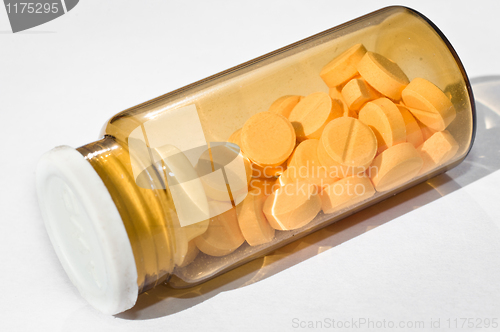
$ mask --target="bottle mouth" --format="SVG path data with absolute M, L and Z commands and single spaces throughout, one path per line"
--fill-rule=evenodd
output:
M 137 271 L 132 248 L 120 215 L 111 197 L 102 180 L 82 154 L 70 147 L 63 146 L 51 150 L 42 157 L 37 167 L 36 176 L 36 184 L 39 203 L 49 238 L 65 271 L 82 296 L 95 308 L 106 314 L 116 314 L 132 307 L 138 298 Z

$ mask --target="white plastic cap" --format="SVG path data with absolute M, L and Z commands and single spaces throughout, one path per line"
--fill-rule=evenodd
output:
M 76 150 L 63 146 L 54 149 L 43 156 L 38 164 L 36 182 L 39 201 L 46 228 L 57 255 L 65 271 L 82 296 L 95 308 L 106 314 L 116 314 L 131 308 L 138 298 L 137 272 L 131 245 L 119 213 L 106 187 L 89 162 Z

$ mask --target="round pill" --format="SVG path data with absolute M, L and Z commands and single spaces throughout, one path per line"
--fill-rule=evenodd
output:
M 377 139 L 378 149 L 378 153 L 383 151 L 392 146 L 406 141 L 406 129 L 404 119 L 396 105 L 390 100 L 386 98 L 379 98 L 379 99 L 369 102 L 359 111 L 359 120 L 370 128 L 374 133 Z
M 339 177 L 343 178 L 359 172 L 364 172 L 373 160 L 377 152 L 377 140 L 372 130 L 360 121 L 356 119 L 348 117 L 341 117 L 330 122 L 325 128 L 318 145 L 318 157 L 322 165 L 327 167 L 331 177 Z M 338 175 L 334 176 L 335 172 Z
M 320 161 L 318 155 L 318 150 L 319 140 L 313 139 L 302 141 L 297 147 L 288 161 L 287 176 L 298 181 L 305 181 L 309 183 L 314 184 L 320 188 L 321 188 L 337 180 L 338 178 L 329 176 L 327 167 L 323 166 Z
M 271 112 L 279 114 L 285 117 L 286 118 L 288 118 L 290 114 L 293 109 L 299 102 L 303 97 L 302 96 L 292 95 L 287 95 L 279 98 L 271 105 L 268 111 Z
M 268 221 L 273 228 L 277 230 L 293 230 L 304 226 L 314 219 L 321 209 L 321 201 L 318 195 L 317 187 L 313 185 L 303 182 L 295 182 L 281 187 L 268 197 L 265 202 L 263 208 L 264 213 Z
M 358 74 L 356 66 L 366 52 L 365 47 L 361 44 L 356 44 L 342 53 L 324 66 L 320 73 L 320 76 L 329 87 L 335 87 L 341 85 Z
M 241 138 L 242 148 L 248 158 L 255 163 L 264 166 L 276 166 L 282 164 L 290 155 L 295 147 L 296 141 L 295 130 L 291 123 L 284 116 L 270 112 L 262 112 L 254 115 L 247 120 L 242 129 Z
M 199 250 L 204 253 L 211 256 L 223 256 L 232 252 L 242 245 L 245 240 L 240 230 L 237 218 L 236 209 L 229 203 L 209 201 L 209 203 L 211 214 L 216 216 L 210 218 L 208 229 L 201 235 L 194 239 L 196 245 Z
M 297 104 L 290 114 L 289 119 L 293 126 L 298 140 L 312 139 L 316 138 L 316 139 L 320 138 L 322 132 L 325 126 L 332 120 L 343 115 L 343 110 L 338 102 L 333 103 L 332 100 L 328 94 L 323 92 L 316 92 L 307 96 Z
M 406 141 L 413 144 L 416 148 L 420 146 L 423 142 L 423 135 L 419 125 L 417 121 L 404 105 L 397 105 L 398 108 L 403 118 L 405 124 L 406 132 Z
M 344 86 L 341 92 L 344 99 L 349 109 L 357 111 L 367 102 L 375 99 L 380 97 L 379 93 L 366 83 L 366 81 L 362 79 L 352 79 Z
M 371 86 L 379 92 L 388 97 L 394 100 L 398 100 L 401 99 L 401 94 L 404 88 L 408 85 L 409 81 L 406 75 L 396 63 L 380 54 L 371 52 L 367 52 L 359 62 L 357 68 L 363 79 Z
M 459 145 L 453 137 L 447 130 L 435 133 L 419 147 L 417 149 L 420 153 L 423 159 L 424 164 L 420 172 L 422 174 L 438 166 L 443 164 L 449 160 L 454 157 L 458 150 Z
M 275 233 L 275 229 L 271 227 L 263 211 L 264 200 L 268 197 L 263 192 L 256 190 L 251 190 L 241 204 L 238 205 L 236 209 L 238 217 L 239 226 L 244 238 L 250 246 L 255 246 L 267 243 L 273 240 Z
M 320 195 L 322 203 L 322 209 L 325 214 L 333 213 L 354 205 L 359 203 L 369 198 L 375 194 L 375 190 L 369 178 L 362 176 L 363 177 L 354 176 L 342 179 L 334 183 L 324 187 Z
M 423 165 L 423 160 L 419 153 L 411 143 L 406 142 L 390 147 L 375 158 L 368 171 L 375 189 L 380 192 L 387 191 L 397 187 L 414 178 L 419 172 Z
M 420 78 L 416 78 L 402 91 L 402 96 L 405 106 L 408 106 L 410 111 L 418 120 L 431 129 L 435 131 L 442 131 L 453 121 L 456 116 L 456 111 L 450 100 L 442 90 L 427 80 Z

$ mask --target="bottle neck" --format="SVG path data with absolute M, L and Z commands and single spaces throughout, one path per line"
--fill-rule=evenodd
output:
M 176 216 L 171 197 L 168 189 L 158 189 L 156 185 L 146 189 L 137 185 L 133 175 L 130 156 L 127 146 L 118 142 L 113 137 L 107 136 L 101 140 L 88 144 L 77 149 L 89 162 L 100 177 L 108 190 L 116 206 L 123 221 L 134 255 L 138 276 L 139 293 L 144 292 L 165 281 L 173 271 L 174 265 L 175 242 L 174 237 Z M 147 174 L 153 184 L 161 180 L 156 173 L 148 172 Z

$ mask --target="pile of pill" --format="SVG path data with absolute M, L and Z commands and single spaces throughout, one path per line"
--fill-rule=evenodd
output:
M 282 96 L 272 103 L 267 111 L 255 114 L 239 129 L 230 136 L 228 141 L 239 146 L 248 166 L 248 193 L 244 200 L 232 208 L 210 219 L 208 230 L 193 241 L 192 250 L 214 256 L 221 256 L 231 253 L 246 241 L 252 247 L 273 241 L 276 231 L 292 230 L 308 225 L 322 209 L 324 214 L 331 214 L 351 207 L 371 197 L 377 192 L 389 191 L 449 161 L 458 151 L 458 143 L 446 129 L 456 116 L 456 111 L 449 98 L 442 90 L 424 78 L 415 78 L 410 81 L 398 64 L 380 54 L 367 51 L 363 45 L 357 44 L 345 51 L 323 67 L 319 75 L 329 88 L 329 93 L 317 92 L 305 96 L 291 95 Z

